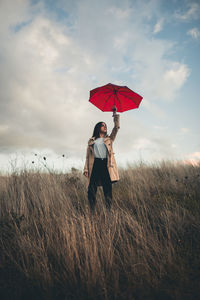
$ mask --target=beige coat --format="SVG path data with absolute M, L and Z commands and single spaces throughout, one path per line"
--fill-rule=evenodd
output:
M 110 176 L 112 182 L 115 182 L 119 180 L 119 176 L 117 167 L 114 155 L 113 148 L 113 142 L 120 127 L 120 115 L 115 113 L 114 118 L 114 126 L 110 135 L 106 135 L 104 139 L 104 142 L 106 146 L 108 151 L 107 162 L 107 166 Z M 89 139 L 86 153 L 86 159 L 83 173 L 88 170 L 88 178 L 87 187 L 89 184 L 91 175 L 94 161 L 94 151 L 93 146 L 95 139 L 95 137 L 93 137 Z

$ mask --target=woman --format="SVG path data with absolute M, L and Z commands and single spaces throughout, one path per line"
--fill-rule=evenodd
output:
M 114 112 L 114 126 L 110 135 L 107 134 L 107 127 L 105 122 L 98 122 L 95 126 L 92 137 L 89 139 L 87 148 L 85 165 L 83 174 L 88 178 L 88 199 L 90 206 L 92 212 L 94 212 L 96 201 L 96 194 L 98 186 L 102 186 L 106 203 L 106 207 L 110 210 L 111 206 L 112 196 L 112 183 L 119 181 L 119 176 L 112 145 L 118 131 L 120 127 L 120 115 Z

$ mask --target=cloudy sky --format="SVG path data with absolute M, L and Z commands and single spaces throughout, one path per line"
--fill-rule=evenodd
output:
M 110 83 L 126 86 L 143 96 L 140 108 L 120 113 L 120 128 L 113 146 L 118 166 L 126 166 L 127 162 L 136 162 L 141 159 L 146 162 L 155 162 L 163 159 L 184 160 L 196 162 L 200 159 L 199 113 L 200 109 L 199 87 L 200 51 L 200 0 L 194 0 L 100 0 L 14 0 L 0 0 L 0 164 L 2 172 L 19 162 L 19 167 L 26 161 L 31 167 L 42 165 L 46 156 L 46 165 L 55 169 L 66 169 L 73 166 L 82 169 L 84 165 L 88 139 L 91 137 L 95 124 L 100 121 L 106 122 L 109 134 L 113 127 L 112 112 L 102 112 L 89 102 L 89 90 Z

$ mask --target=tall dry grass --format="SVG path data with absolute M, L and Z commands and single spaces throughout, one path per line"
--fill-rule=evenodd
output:
M 33 172 L 25 170 L 0 177 L 0 299 L 46 299 L 50 300 L 63 299 L 68 300 L 77 299 L 125 299 L 197 299 L 199 294 L 200 230 L 199 214 L 200 210 L 200 166 L 182 165 L 164 161 L 155 165 L 147 166 L 143 164 L 128 167 L 124 169 L 119 169 L 120 181 L 113 185 L 113 197 L 112 208 L 110 212 L 106 210 L 102 188 L 98 188 L 97 194 L 96 215 L 91 215 L 88 204 L 86 184 L 87 179 L 79 171 L 65 174 Z

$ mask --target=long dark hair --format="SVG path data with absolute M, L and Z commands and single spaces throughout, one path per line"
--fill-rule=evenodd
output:
M 99 138 L 100 134 L 100 131 L 102 123 L 106 124 L 105 122 L 101 121 L 102 122 L 98 122 L 95 126 L 93 132 L 92 137 L 95 137 L 95 139 Z M 106 126 L 107 129 L 107 124 Z M 107 135 L 107 132 L 106 133 Z

